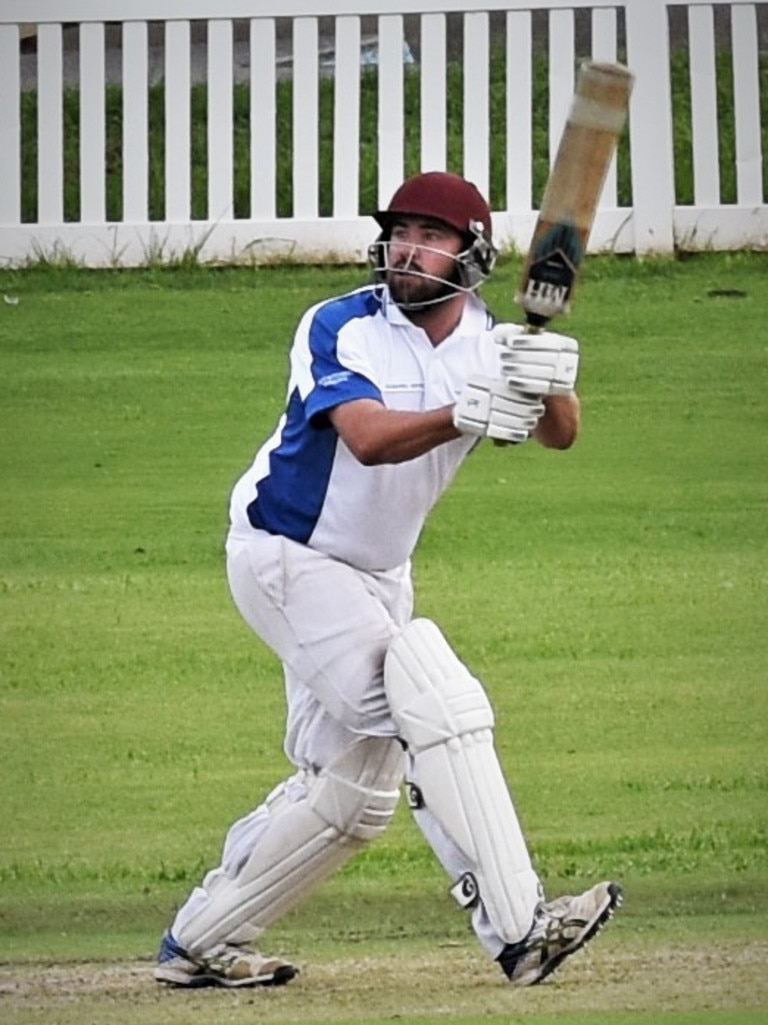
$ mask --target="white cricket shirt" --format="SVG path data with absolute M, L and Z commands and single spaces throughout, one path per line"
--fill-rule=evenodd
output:
M 275 430 L 258 451 L 253 462 L 234 487 L 230 505 L 231 526 L 239 534 L 254 528 L 285 536 L 365 570 L 389 570 L 409 560 L 427 516 L 477 439 L 468 435 L 442 445 L 412 461 L 365 467 L 354 457 L 333 428 L 326 414 L 337 405 L 360 398 L 376 399 L 392 410 L 428 410 L 454 403 L 467 379 L 475 374 L 499 375 L 498 347 L 492 342 L 490 314 L 479 300 L 471 296 L 457 329 L 435 348 L 424 331 L 413 325 L 389 298 L 386 288 L 369 286 L 313 306 L 302 316 L 292 345 L 286 409 Z

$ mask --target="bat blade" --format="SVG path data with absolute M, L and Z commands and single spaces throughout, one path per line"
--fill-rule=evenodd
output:
M 554 316 L 569 312 L 571 296 L 581 267 L 605 178 L 625 123 L 633 81 L 631 71 L 621 64 L 587 62 L 580 70 L 573 99 L 546 187 L 516 299 L 525 312 L 527 324 L 531 330 L 542 329 Z

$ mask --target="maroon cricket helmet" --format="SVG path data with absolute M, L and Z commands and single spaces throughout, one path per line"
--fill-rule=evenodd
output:
M 440 171 L 431 171 L 414 175 L 405 180 L 393 196 L 386 210 L 375 212 L 374 217 L 386 233 L 397 216 L 419 216 L 433 218 L 446 224 L 466 237 L 477 237 L 477 226 L 482 225 L 482 233 L 490 243 L 492 233 L 491 212 L 488 204 L 474 184 L 455 173 Z

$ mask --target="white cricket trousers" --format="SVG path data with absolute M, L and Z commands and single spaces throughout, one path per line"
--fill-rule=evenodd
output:
M 360 734 L 395 737 L 396 729 L 390 715 L 383 682 L 383 659 L 394 635 L 412 618 L 413 594 L 408 564 L 388 572 L 374 573 L 362 571 L 288 539 L 253 530 L 245 538 L 232 533 L 227 542 L 227 571 L 231 592 L 238 609 L 251 628 L 279 657 L 284 667 L 287 706 L 286 755 L 298 768 L 321 769 Z
M 232 531 L 227 540 L 227 574 L 233 599 L 249 627 L 274 651 L 283 664 L 287 707 L 285 753 L 299 771 L 280 786 L 298 802 L 304 798 L 303 773 L 320 771 L 364 737 L 392 738 L 398 744 L 384 689 L 383 668 L 385 654 L 394 636 L 410 620 L 413 610 L 413 593 L 409 563 L 388 572 L 364 572 L 285 538 L 254 530 L 241 535 Z M 206 877 L 212 879 L 221 872 L 231 876 L 248 858 L 269 824 L 269 807 L 266 801 L 230 827 L 224 844 L 221 865 Z M 426 810 L 422 809 L 414 816 L 440 861 L 454 880 L 466 869 L 463 856 Z M 171 931 L 177 936 L 211 897 L 204 881 L 179 910 Z M 481 911 L 473 915 L 473 926 L 482 944 L 495 957 L 504 946 Z M 237 943 L 254 937 L 247 928 L 228 938 Z

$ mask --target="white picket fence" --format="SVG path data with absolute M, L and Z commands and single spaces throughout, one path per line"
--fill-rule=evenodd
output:
M 419 117 L 420 168 L 460 170 L 488 193 L 492 155 L 502 153 L 506 196 L 494 211 L 494 231 L 501 245 L 526 249 L 534 224 L 533 168 L 534 158 L 533 55 L 543 25 L 548 75 L 548 153 L 552 156 L 568 107 L 578 64 L 583 58 L 625 59 L 636 75 L 629 125 L 632 205 L 618 206 L 615 165 L 604 190 L 589 249 L 645 254 L 683 249 L 768 248 L 768 209 L 764 185 L 758 39 L 766 32 L 766 3 L 741 0 L 715 5 L 697 0 L 524 0 L 190 0 L 0 0 L 0 262 L 15 266 L 37 256 L 66 256 L 90 266 L 137 265 L 194 251 L 202 261 L 362 259 L 375 228 L 368 209 L 360 209 L 361 180 L 367 169 L 361 161 L 361 64 L 371 61 L 378 79 L 376 122 L 376 205 L 384 204 L 409 168 L 405 148 L 407 119 Z M 684 17 L 683 45 L 689 47 L 694 197 L 684 205 L 676 198 L 670 77 L 671 7 Z M 190 98 L 201 36 L 208 93 L 206 215 L 193 218 Z M 732 57 L 732 116 L 735 123 L 735 195 L 721 200 L 722 161 L 715 73 L 716 51 L 723 34 Z M 118 72 L 122 93 L 120 216 L 108 218 L 106 95 L 116 59 L 109 41 L 118 26 Z M 239 75 L 250 92 L 249 212 L 236 215 L 234 197 L 233 84 Z M 276 83 L 287 68 L 293 78 L 291 214 L 281 213 L 277 198 L 280 152 L 276 119 Z M 79 209 L 76 220 L 64 208 L 65 93 L 73 59 L 79 96 Z M 165 131 L 162 219 L 151 219 L 149 101 L 151 76 L 162 80 Z M 332 194 L 322 210 L 320 163 L 320 82 L 329 69 L 335 78 L 332 120 Z M 500 43 L 506 54 L 506 138 L 491 137 L 489 126 L 489 58 Z M 447 70 L 454 58 L 463 63 L 462 148 L 460 167 L 449 163 Z M 36 94 L 37 150 L 31 169 L 22 144 L 22 104 L 31 64 Z M 404 73 L 418 75 L 421 114 L 405 109 Z M 37 175 L 34 211 L 22 202 L 23 175 Z M 21 25 L 36 27 L 36 57 L 21 40 Z M 66 42 L 77 25 L 75 52 Z

